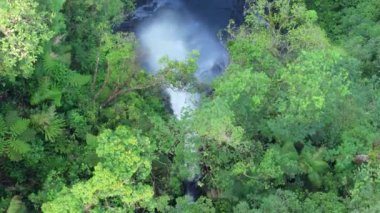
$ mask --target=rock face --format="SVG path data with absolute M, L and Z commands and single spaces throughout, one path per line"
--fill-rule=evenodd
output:
M 141 9 L 154 11 L 158 7 L 163 4 L 167 3 L 180 2 L 186 5 L 186 8 L 196 17 L 201 20 L 204 24 L 208 25 L 209 29 L 216 33 L 227 26 L 230 19 L 235 20 L 236 24 L 240 25 L 244 20 L 244 12 L 245 0 L 137 0 L 137 7 Z M 122 31 L 126 32 L 133 31 L 138 21 L 132 17 L 130 17 L 114 29 L 117 31 Z
M 244 19 L 244 0 L 183 0 L 187 7 L 195 16 L 199 18 L 211 29 L 215 32 L 227 26 L 230 19 L 234 19 L 237 24 L 241 24 Z

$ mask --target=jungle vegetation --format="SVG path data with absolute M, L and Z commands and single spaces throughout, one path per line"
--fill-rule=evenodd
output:
M 161 87 L 170 84 L 191 84 L 191 77 L 196 67 L 193 60 L 185 62 L 167 61 L 167 67 L 154 76 L 148 74 L 139 64 L 138 43 L 133 33 L 122 33 L 113 31 L 135 8 L 134 0 L 0 0 L 0 211 L 11 213 L 34 212 L 60 213 L 73 212 L 204 212 L 380 212 L 380 0 L 256 0 L 245 10 L 245 22 L 237 27 L 232 24 L 226 29 L 228 36 L 226 43 L 231 61 L 224 74 L 212 83 L 213 93 L 203 97 L 199 108 L 181 120 L 176 120 L 168 108 Z M 185 197 L 183 183 L 188 171 L 183 165 L 185 161 L 194 160 L 201 166 L 201 177 L 197 184 L 203 191 L 202 196 L 192 203 Z M 199 151 L 196 157 L 183 146 L 188 129 L 192 129 L 195 136 L 191 138 Z M 269 24 L 264 26 L 257 16 L 259 15 Z

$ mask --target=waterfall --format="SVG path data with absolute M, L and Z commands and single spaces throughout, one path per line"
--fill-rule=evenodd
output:
M 198 61 L 198 69 L 195 74 L 198 81 L 204 83 L 209 83 L 217 76 L 221 74 L 228 63 L 228 55 L 226 50 L 220 42 L 215 33 L 209 30 L 200 20 L 195 17 L 186 9 L 186 5 L 180 0 L 154 0 L 149 3 L 140 7 L 136 10 L 135 19 L 143 19 L 136 29 L 136 34 L 139 40 L 144 53 L 143 63 L 146 69 L 153 74 L 157 73 L 164 66 L 159 62 L 163 57 L 167 57 L 172 60 L 185 61 L 190 54 L 194 49 L 200 53 Z M 167 88 L 166 91 L 170 97 L 171 106 L 176 117 L 180 119 L 184 109 L 194 109 L 199 98 L 199 94 L 193 94 L 185 90 L 174 88 Z
M 194 74 L 197 80 L 204 84 L 208 84 L 216 77 L 222 73 L 228 64 L 228 53 L 217 37 L 215 29 L 208 23 L 204 23 L 202 19 L 194 15 L 188 8 L 191 1 L 183 0 L 152 0 L 136 9 L 133 19 L 139 21 L 135 30 L 137 37 L 144 52 L 144 56 L 142 63 L 149 73 L 155 74 L 164 66 L 159 62 L 163 57 L 167 57 L 172 60 L 184 61 L 195 50 L 199 52 L 198 64 L 198 69 Z M 200 99 L 200 94 L 190 92 L 185 89 L 180 89 L 173 87 L 169 87 L 164 90 L 170 98 L 170 102 L 173 113 L 177 119 L 181 119 L 184 112 L 194 110 Z M 200 173 L 199 165 L 193 163 L 185 162 L 186 167 L 189 171 L 189 175 L 187 179 L 188 186 L 193 185 Z M 190 153 L 197 154 L 197 149 L 195 145 L 191 143 L 189 139 L 193 137 L 193 133 L 189 132 L 185 139 L 184 149 L 190 150 Z M 189 197 L 193 197 L 190 189 L 187 189 Z M 196 2 L 201 5 L 203 1 Z M 217 0 L 214 5 L 219 5 Z M 221 11 L 225 13 L 225 7 Z M 231 17 L 223 17 L 227 20 Z

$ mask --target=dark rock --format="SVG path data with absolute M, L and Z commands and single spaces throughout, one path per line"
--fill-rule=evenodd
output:
M 195 200 L 196 200 L 205 193 L 203 189 L 198 185 L 199 177 L 191 181 L 184 181 L 185 194 L 190 196 Z
M 244 15 L 245 1 L 243 0 L 182 0 L 186 7 L 192 14 L 198 18 L 209 27 L 212 31 L 216 33 L 220 30 L 226 27 L 231 19 L 234 20 L 237 25 L 240 25 L 244 20 Z M 148 15 L 150 10 L 151 13 L 156 10 L 159 4 L 156 2 L 169 2 L 171 1 L 159 0 L 137 0 L 136 6 L 137 6 L 139 12 L 146 11 Z M 137 25 L 144 17 L 139 16 L 139 19 L 130 15 L 127 19 L 113 30 L 117 31 L 130 32 L 134 30 Z
M 244 19 L 244 8 L 245 0 L 206 0 L 208 1 L 202 0 L 184 0 L 187 7 L 193 14 L 199 18 L 211 29 L 215 32 L 226 27 L 231 19 L 235 20 L 236 24 L 240 25 Z

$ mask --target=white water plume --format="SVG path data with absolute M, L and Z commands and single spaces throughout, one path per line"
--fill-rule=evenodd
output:
M 203 84 L 210 84 L 212 80 L 223 72 L 229 62 L 228 53 L 216 35 L 216 31 L 228 25 L 229 19 L 233 17 L 234 9 L 239 4 L 237 0 L 147 0 L 148 2 L 136 10 L 133 19 L 139 23 L 135 31 L 141 47 L 141 63 L 151 74 L 155 74 L 162 69 L 164 65 L 160 63 L 161 59 L 166 57 L 170 60 L 185 61 L 195 49 L 199 54 L 198 61 L 198 69 L 194 75 L 199 82 Z M 188 132 L 185 136 L 183 149 L 187 150 L 184 159 L 184 166 L 187 170 L 187 180 L 184 180 L 186 194 L 190 199 L 190 201 L 194 201 L 200 192 L 197 183 L 200 177 L 201 171 L 198 160 L 199 156 L 197 144 L 194 140 L 197 136 L 192 130 L 188 130 Z M 196 108 L 200 98 L 200 94 L 190 92 L 185 89 L 181 89 L 170 87 L 164 90 L 169 95 L 170 99 L 171 108 L 176 118 L 180 120 L 185 112 L 190 112 Z
M 195 50 L 199 52 L 198 67 L 195 77 L 202 83 L 208 83 L 223 71 L 228 62 L 228 54 L 215 35 L 208 30 L 202 23 L 190 14 L 183 6 L 180 1 L 170 0 L 164 1 L 153 1 L 147 6 L 152 7 L 150 10 L 142 9 L 137 10 L 139 17 L 148 17 L 138 27 L 136 32 L 140 41 L 143 52 L 143 62 L 148 71 L 154 74 L 164 67 L 160 62 L 163 57 L 167 57 L 171 60 L 185 61 L 192 51 Z M 185 90 L 174 88 L 167 88 L 166 91 L 170 97 L 171 107 L 175 116 L 180 119 L 185 109 L 193 110 L 199 98 L 199 94 L 193 94 Z

